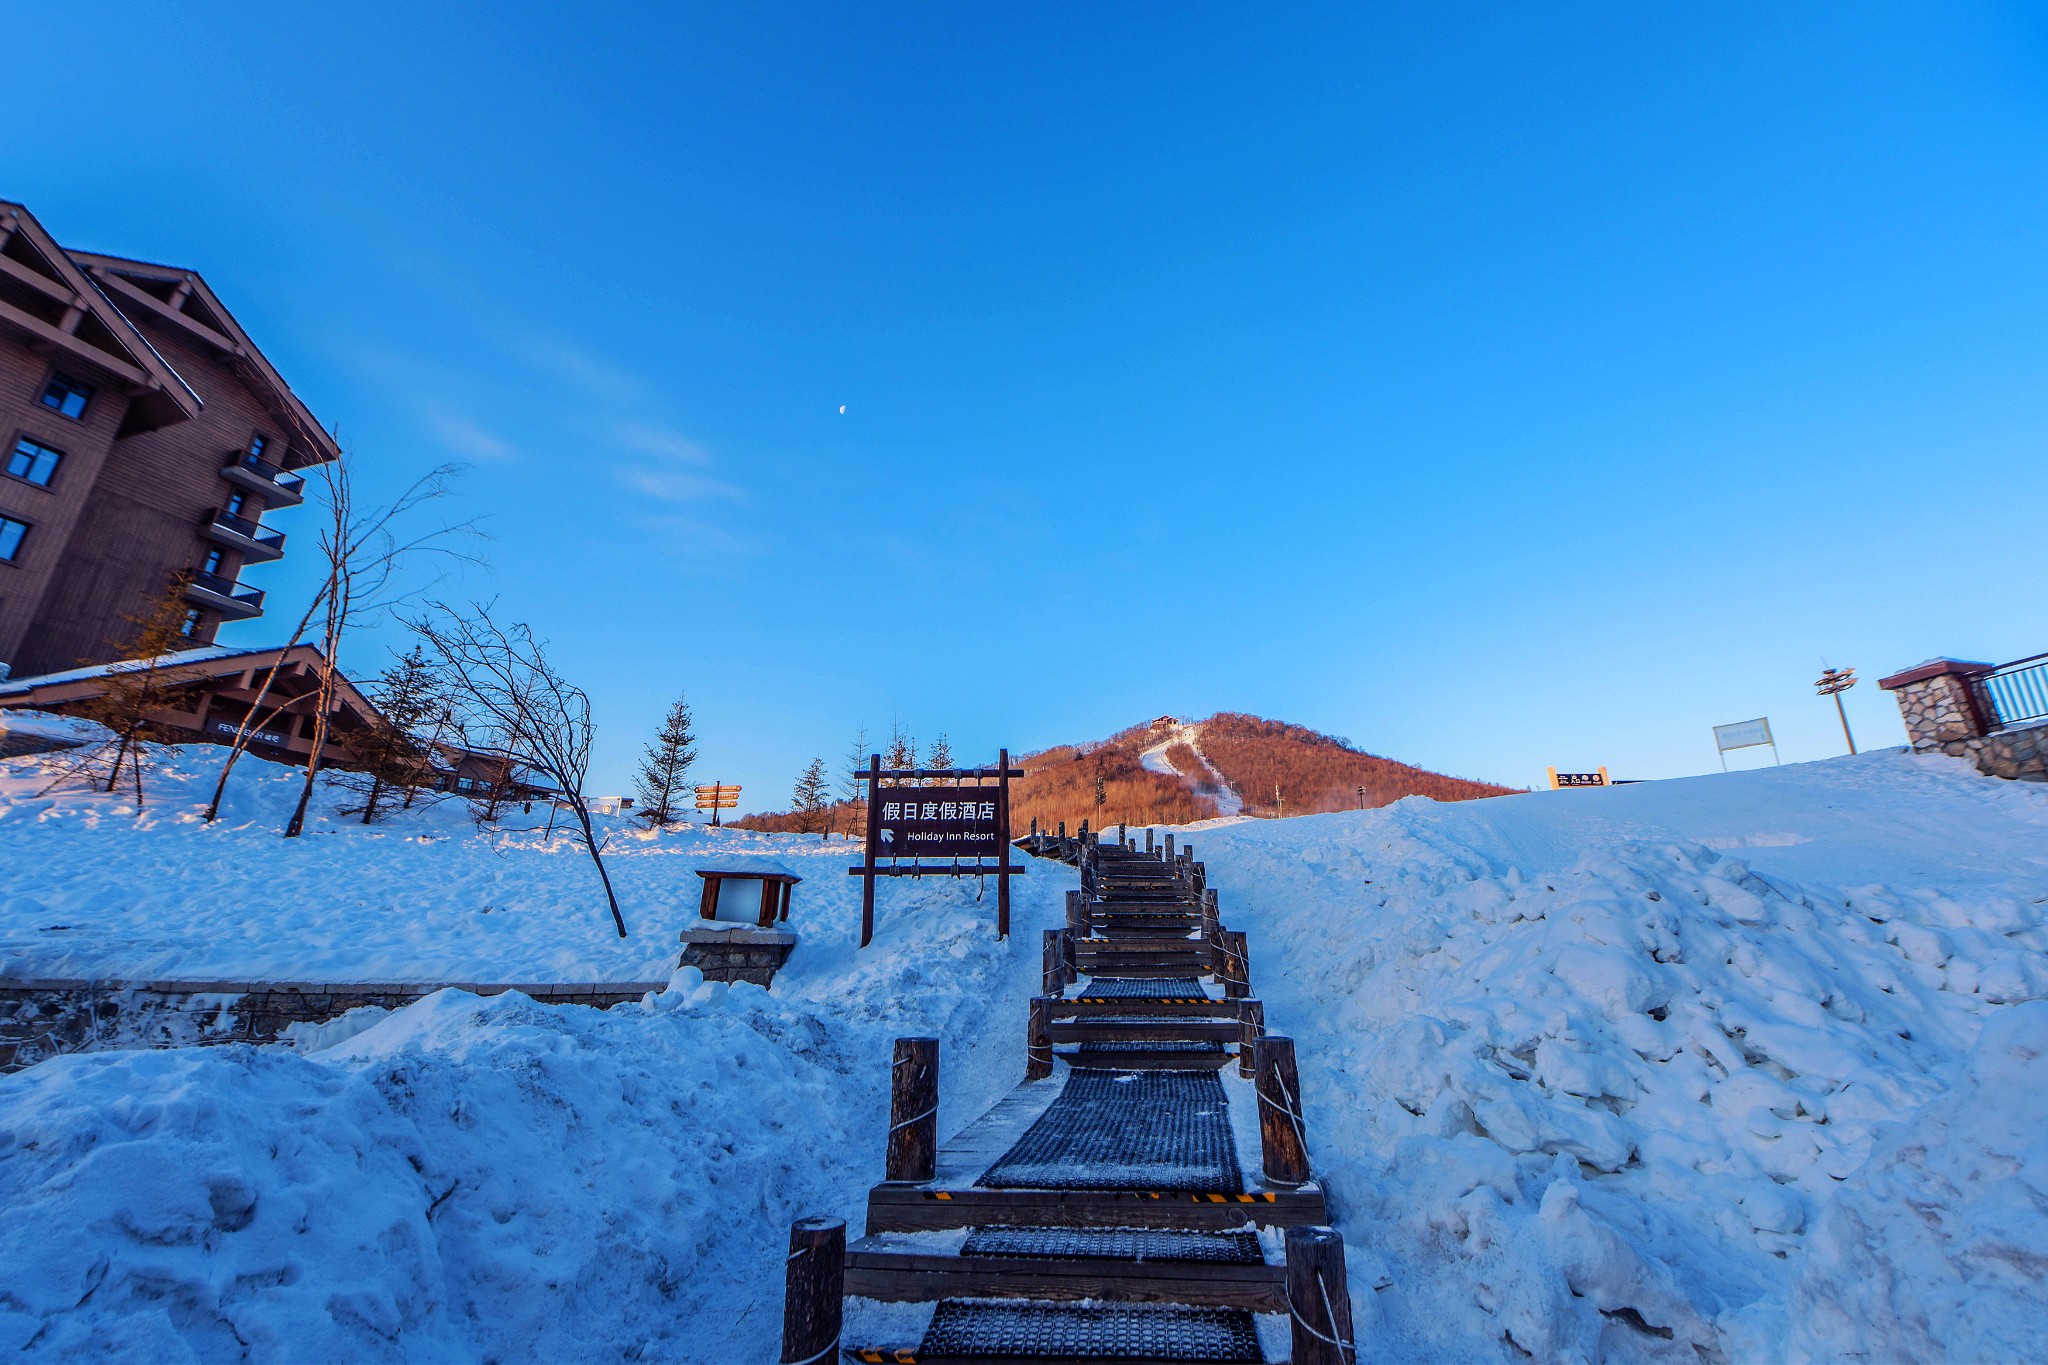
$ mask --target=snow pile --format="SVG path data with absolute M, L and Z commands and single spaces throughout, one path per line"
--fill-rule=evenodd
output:
M 1872 1159 L 1843 1185 L 1820 1221 L 1794 1292 L 1797 1343 L 1813 1359 L 1856 1360 L 1891 1357 L 1985 1361 L 2048 1359 L 2048 1315 L 2041 1307 L 2048 1268 L 2048 1100 L 2048 1004 L 2035 1001 L 1988 1021 L 1958 1084 L 1899 1127 L 1880 1127 Z
M 1271 1027 L 1297 1036 L 1312 1143 L 1354 1253 L 1354 1291 L 1385 1359 L 1753 1359 L 1863 1351 L 1865 1358 L 2009 1356 L 2044 1338 L 2042 1147 L 2015 1136 L 2038 1124 L 2041 1069 L 2021 1039 L 1964 1064 L 1983 1029 L 2048 993 L 2048 789 L 1982 779 L 1958 763 L 1887 756 L 1589 792 L 1544 793 L 1441 806 L 1417 798 L 1374 812 L 1216 825 L 1194 835 L 1231 923 L 1245 928 Z M 1877 1313 L 1882 1283 L 1916 1286 Z M 1886 1137 L 1887 1124 L 1911 1120 L 1910 1138 Z

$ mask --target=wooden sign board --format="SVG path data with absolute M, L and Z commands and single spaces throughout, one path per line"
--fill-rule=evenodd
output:
M 1607 768 L 1603 766 L 1593 773 L 1561 773 L 1553 767 L 1547 769 L 1551 788 L 1556 789 L 1582 787 L 1602 787 L 1612 785 Z
M 848 872 L 863 878 L 862 947 L 873 939 L 876 878 L 888 876 L 994 875 L 997 880 L 997 936 L 1005 939 L 1009 933 L 1010 877 L 1027 871 L 1010 861 L 1009 782 L 1024 772 L 1010 767 L 1006 748 L 994 768 L 883 770 L 879 755 L 872 756 L 867 774 L 867 821 L 863 863 Z
M 997 793 L 995 787 L 967 786 L 917 787 L 883 787 L 876 819 L 881 856 L 967 858 L 1001 857 L 1007 844 L 996 829 Z
M 696 788 L 696 809 L 737 808 L 741 785 L 727 785 L 701 786 Z

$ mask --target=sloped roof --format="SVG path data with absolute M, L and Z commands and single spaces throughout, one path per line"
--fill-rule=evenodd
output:
M 198 682 L 232 675 L 254 666 L 268 666 L 270 661 L 315 664 L 325 660 L 320 648 L 308 642 L 285 647 L 237 648 L 210 646 L 164 655 L 148 660 L 124 660 L 46 674 L 0 681 L 0 706 L 33 706 L 47 702 L 76 700 L 81 684 L 86 695 L 91 695 L 90 683 L 110 675 L 154 667 L 164 672 L 171 683 Z M 377 707 L 344 675 L 337 674 L 337 698 L 364 716 L 378 715 Z M 70 691 L 69 698 L 51 695 Z
M 190 269 L 97 253 L 73 251 L 69 256 L 123 305 L 172 322 L 197 339 L 206 342 L 238 362 L 259 390 L 266 392 L 298 435 L 304 458 L 295 462 L 293 468 L 339 459 L 339 444 L 320 424 L 198 272 Z M 136 282 L 183 286 L 185 299 L 198 299 L 201 312 L 171 306 Z
M 14 305 L 0 302 L 0 321 L 71 357 L 73 361 L 96 366 L 145 390 L 131 405 L 131 414 L 139 414 L 141 430 L 195 417 L 203 407 L 201 399 L 69 253 L 55 241 L 24 205 L 0 200 L 0 229 L 21 240 L 48 273 L 37 272 L 11 259 L 5 263 L 9 274 L 67 307 L 75 307 L 99 325 L 88 337 L 49 323 Z M 98 345 L 92 337 L 100 337 L 108 344 Z

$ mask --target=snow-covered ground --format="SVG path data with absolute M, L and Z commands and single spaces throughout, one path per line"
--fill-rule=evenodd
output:
M 546 810 L 508 812 L 497 832 L 480 836 L 461 801 L 450 800 L 367 827 L 339 813 L 347 794 L 325 791 L 305 835 L 289 842 L 278 837 L 300 785 L 299 771 L 251 757 L 236 767 L 221 821 L 200 820 L 225 750 L 213 745 L 161 747 L 139 813 L 127 786 L 110 797 L 74 783 L 40 796 L 50 777 L 78 751 L 0 765 L 0 976 L 134 980 L 265 980 L 360 982 L 634 982 L 667 980 L 678 956 L 677 934 L 697 918 L 701 884 L 692 869 L 735 855 L 773 850 L 806 879 L 796 893 L 796 919 L 833 935 L 858 889 L 845 872 L 855 845 L 694 826 L 655 832 L 631 816 L 598 817 L 607 864 L 631 935 L 616 937 L 592 863 L 560 830 L 546 834 Z
M 875 944 L 857 954 L 858 897 L 844 841 L 717 832 L 614 839 L 633 941 L 616 951 L 586 856 L 566 845 L 478 837 L 451 808 L 367 829 L 325 820 L 298 842 L 276 839 L 289 776 L 273 769 L 243 789 L 222 829 L 189 818 L 217 750 L 179 751 L 139 818 L 124 800 L 88 794 L 33 798 L 32 759 L 0 764 L 0 857 L 12 896 L 0 910 L 12 963 L 131 976 L 192 970 L 413 979 L 656 973 L 667 980 L 680 917 L 695 914 L 698 851 L 769 848 L 803 875 L 790 917 L 803 939 L 770 992 L 681 973 L 666 992 L 608 1012 L 444 991 L 403 1012 L 300 1032 L 300 1044 L 63 1056 L 0 1081 L 0 1351 L 38 1359 L 193 1361 L 773 1360 L 779 1345 L 782 1265 L 790 1220 L 822 1212 L 860 1223 L 864 1192 L 880 1173 L 892 1039 L 923 1034 L 942 1039 L 942 1126 L 957 1130 L 1020 1080 L 1026 1003 L 1039 983 L 1039 930 L 1061 923 L 1071 872 L 1045 863 L 1014 883 L 1014 936 L 994 939 L 994 888 L 945 878 L 884 884 Z M 34 948 L 50 923 L 69 923 L 64 950 Z
M 1249 946 L 1271 1027 L 1297 1037 L 1312 1148 L 1348 1242 L 1364 1357 L 1386 1361 L 2048 1359 L 2048 788 L 1983 779 L 1959 762 L 1888 754 L 1724 776 L 1270 821 L 1212 820 L 1190 835 Z M 846 846 L 787 836 L 719 835 L 718 849 L 770 850 L 804 874 L 792 920 L 807 937 L 772 992 L 679 982 L 643 1005 L 604 1012 L 444 993 L 320 1050 L 240 1047 L 62 1057 L 0 1082 L 0 1348 L 91 1359 L 772 1359 L 784 1238 L 790 1217 L 823 1211 L 850 1218 L 879 1168 L 890 1038 L 930 1032 L 945 1046 L 942 1132 L 953 1132 L 1019 1077 L 1024 1006 L 1070 873 L 1041 862 L 1018 885 L 1017 935 L 998 946 L 971 882 L 888 885 L 878 943 L 858 955 Z M 111 797 L 36 797 L 17 759 L 0 787 L 6 957 L 45 974 L 338 970 L 588 975 L 624 979 L 663 963 L 694 899 L 696 834 L 615 838 L 634 938 L 617 960 L 581 853 L 515 837 L 496 850 L 446 811 L 370 831 L 326 821 L 293 845 L 274 838 L 282 795 L 252 785 L 223 829 L 198 826 L 166 780 L 140 818 Z
M 1234 925 L 1245 929 L 1270 1024 L 1297 1036 L 1312 1143 L 1352 1250 L 1354 1291 L 1378 1359 L 2048 1360 L 2048 1003 L 2048 912 L 2048 788 L 1982 778 L 1960 761 L 1890 754 L 1601 790 L 1546 792 L 1441 806 L 1415 797 L 1382 810 L 1279 821 L 1214 822 L 1191 835 Z

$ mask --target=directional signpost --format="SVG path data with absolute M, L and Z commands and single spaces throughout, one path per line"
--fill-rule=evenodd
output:
M 994 768 L 883 770 L 879 754 L 872 756 L 865 778 L 868 785 L 866 839 L 863 864 L 849 869 L 849 874 L 863 877 L 862 947 L 868 945 L 873 935 L 876 878 L 885 876 L 995 875 L 997 882 L 998 937 L 1008 937 L 1011 875 L 1022 875 L 1026 868 L 1010 863 L 1009 779 L 1023 776 L 1023 770 L 1010 767 L 1006 748 Z
M 695 805 L 698 810 L 711 810 L 713 827 L 720 825 L 719 814 L 723 809 L 736 809 L 741 788 L 739 784 L 697 786 Z
M 1547 769 L 1551 789 L 1582 787 L 1602 787 L 1612 785 L 1607 768 L 1603 766 L 1594 772 L 1586 773 L 1559 772 L 1555 767 Z

